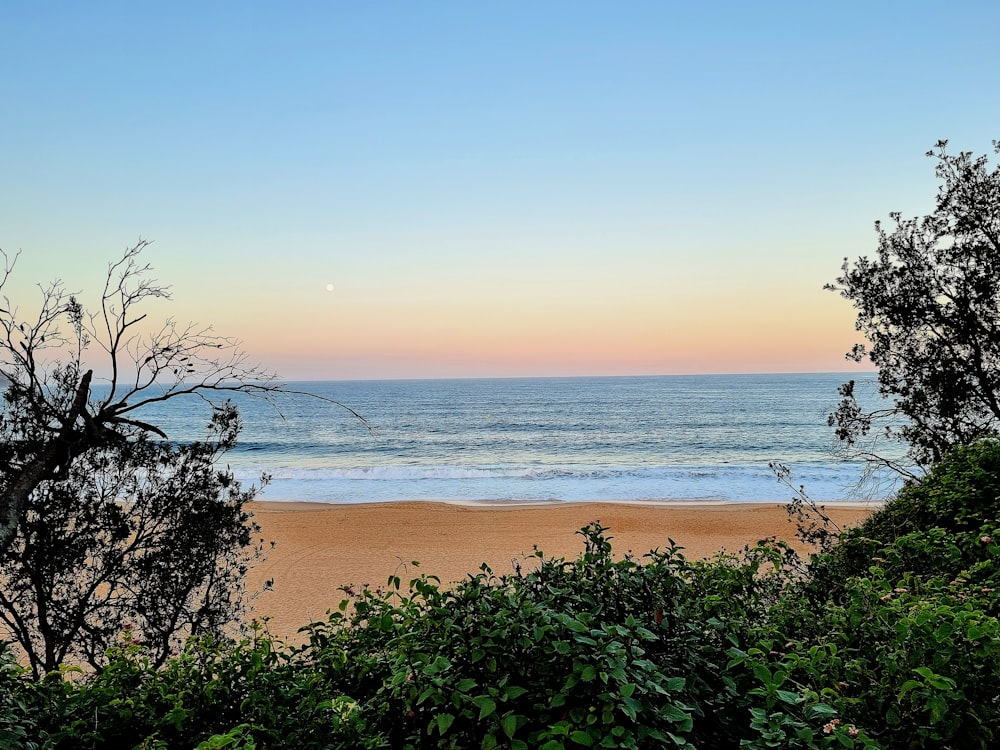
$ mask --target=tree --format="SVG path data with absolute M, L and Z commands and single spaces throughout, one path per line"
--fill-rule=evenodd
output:
M 139 259 L 149 242 L 141 240 L 109 267 L 97 310 L 90 313 L 60 280 L 42 288 L 41 307 L 35 316 L 23 320 L 5 295 L 0 310 L 0 376 L 7 381 L 4 412 L 0 417 L 0 436 L 5 444 L 0 467 L 0 552 L 11 545 L 20 523 L 29 508 L 32 494 L 43 481 L 64 481 L 74 462 L 87 452 L 126 442 L 143 432 L 167 437 L 159 428 L 140 419 L 144 406 L 180 397 L 199 396 L 206 399 L 239 391 L 266 396 L 281 390 L 273 375 L 250 363 L 237 341 L 216 335 L 211 328 L 178 325 L 172 318 L 152 328 L 140 308 L 150 300 L 169 297 L 169 290 L 149 278 L 150 267 Z M 94 371 L 86 359 L 96 351 L 108 376 L 109 389 L 99 398 L 92 398 Z M 15 263 L 4 253 L 5 267 L 0 280 L 0 292 L 5 288 Z
M 140 241 L 109 266 L 101 298 L 92 313 L 58 281 L 42 288 L 38 314 L 24 320 L 5 295 L 0 310 L 0 376 L 7 381 L 0 416 L 0 625 L 25 651 L 36 676 L 68 660 L 102 666 L 105 650 L 124 631 L 145 645 L 155 662 L 161 662 L 184 634 L 219 633 L 241 613 L 245 600 L 243 573 L 261 550 L 247 505 L 257 488 L 242 489 L 229 471 L 216 468 L 217 460 L 234 445 L 241 424 L 226 395 L 239 392 L 267 397 L 288 391 L 270 374 L 249 362 L 237 341 L 215 335 L 210 328 L 179 325 L 171 319 L 152 327 L 142 309 L 148 301 L 168 297 L 168 290 L 149 278 L 150 267 L 139 259 L 149 243 Z M 162 429 L 143 419 L 143 409 L 155 403 L 190 397 L 213 406 L 208 438 L 190 445 L 171 445 Z M 107 378 L 102 389 L 94 390 L 94 356 Z M 6 257 L 0 290 L 5 288 L 16 261 Z
M 987 156 L 974 157 L 969 151 L 953 155 L 946 152 L 947 141 L 941 140 L 926 154 L 937 161 L 935 173 L 941 181 L 934 211 L 923 218 L 903 219 L 899 212 L 890 214 L 892 226 L 886 229 L 877 221 L 878 250 L 875 258 L 862 257 L 852 264 L 845 258 L 841 276 L 827 288 L 838 292 L 857 308 L 856 328 L 869 343 L 857 343 L 847 357 L 858 362 L 868 359 L 877 369 L 879 392 L 886 401 L 885 408 L 865 411 L 856 397 L 854 380 L 840 387 L 842 401 L 828 420 L 848 453 L 868 459 L 873 466 L 887 466 L 911 477 L 939 461 L 951 447 L 1000 432 L 1000 166 L 991 168 Z M 878 448 L 881 438 L 904 443 L 907 462 L 887 458 Z M 994 141 L 994 150 L 1000 154 L 1000 142 Z
M 23 649 L 36 679 L 67 661 L 104 667 L 108 648 L 122 638 L 142 644 L 154 667 L 162 663 L 187 635 L 223 634 L 245 605 L 244 573 L 261 553 L 262 542 L 245 506 L 257 488 L 242 489 L 228 470 L 217 469 L 218 458 L 234 444 L 239 428 L 238 416 L 230 404 L 215 409 L 206 441 L 174 446 L 139 431 L 131 440 L 88 450 L 71 463 L 63 479 L 43 481 L 35 490 L 12 544 L 0 553 L 0 624 Z

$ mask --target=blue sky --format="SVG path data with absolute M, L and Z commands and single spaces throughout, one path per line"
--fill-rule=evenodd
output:
M 984 152 L 1000 134 L 998 8 L 993 3 L 611 2 L 397 3 L 1 3 L 4 57 L 0 221 L 0 248 L 22 254 L 9 293 L 29 299 L 24 283 L 63 277 L 72 288 L 93 289 L 108 261 L 141 236 L 155 241 L 149 259 L 175 293 L 170 313 L 240 337 L 251 354 L 286 377 L 374 377 L 843 370 L 843 353 L 854 340 L 850 306 L 820 287 L 836 275 L 842 258 L 873 251 L 872 223 L 892 210 L 915 215 L 931 209 L 935 186 L 932 162 L 921 155 L 941 137 L 956 148 Z

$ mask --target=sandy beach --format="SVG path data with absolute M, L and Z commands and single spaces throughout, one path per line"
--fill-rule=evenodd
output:
M 341 585 L 383 585 L 393 573 L 406 581 L 422 573 L 438 576 L 444 583 L 458 581 L 487 562 L 497 574 L 511 572 L 512 561 L 532 552 L 535 545 L 550 557 L 573 557 L 583 550 L 583 539 L 574 532 L 595 519 L 610 529 L 615 551 L 641 554 L 674 540 L 689 559 L 708 557 L 721 550 L 736 551 L 759 538 L 774 535 L 794 543 L 794 527 L 778 503 L 672 504 L 577 503 L 534 505 L 462 505 L 431 502 L 406 502 L 336 505 L 268 501 L 254 503 L 252 508 L 265 540 L 276 542 L 266 561 L 250 571 L 248 584 L 253 591 L 269 579 L 274 581 L 274 590 L 261 594 L 253 603 L 252 617 L 267 617 L 272 634 L 291 639 L 300 626 L 322 618 L 344 598 Z M 872 510 L 868 505 L 826 506 L 830 515 L 840 525 L 854 525 Z

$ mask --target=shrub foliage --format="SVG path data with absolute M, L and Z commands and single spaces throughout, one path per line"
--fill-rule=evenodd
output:
M 229 471 L 217 467 L 218 458 L 234 444 L 240 425 L 235 410 L 229 406 L 215 410 L 207 440 L 177 447 L 138 434 L 134 440 L 82 454 L 59 481 L 40 482 L 11 546 L 0 549 L 0 633 L 14 640 L 37 678 L 68 662 L 102 668 L 107 662 L 106 652 L 121 632 L 143 645 L 152 664 L 157 666 L 182 645 L 184 636 L 222 632 L 241 617 L 245 598 L 244 574 L 261 549 L 247 505 L 257 488 L 243 489 Z

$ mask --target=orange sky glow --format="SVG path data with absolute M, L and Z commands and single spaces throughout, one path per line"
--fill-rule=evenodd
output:
M 108 263 L 141 237 L 155 241 L 146 257 L 175 298 L 150 313 L 208 324 L 243 341 L 248 354 L 286 379 L 846 371 L 844 353 L 856 340 L 852 307 L 822 286 L 836 280 L 842 261 L 875 251 L 874 222 L 895 210 L 912 217 L 932 210 L 937 183 L 925 151 L 944 137 L 958 150 L 987 151 L 1000 121 L 1000 99 L 990 95 L 1000 72 L 994 32 L 1000 11 L 990 4 L 961 0 L 948 13 L 978 19 L 950 37 L 939 32 L 937 6 L 917 0 L 901 15 L 892 3 L 659 3 L 427 4 L 301 3 L 292 11 L 276 3 L 179 3 L 19 5 L 5 14 L 9 116 L 0 123 L 6 150 L 0 197 L 0 249 L 21 255 L 7 295 L 28 307 L 36 284 L 59 276 L 93 303 Z M 141 55 L 121 39 L 143 39 Z M 934 55 L 914 40 L 934 39 Z

